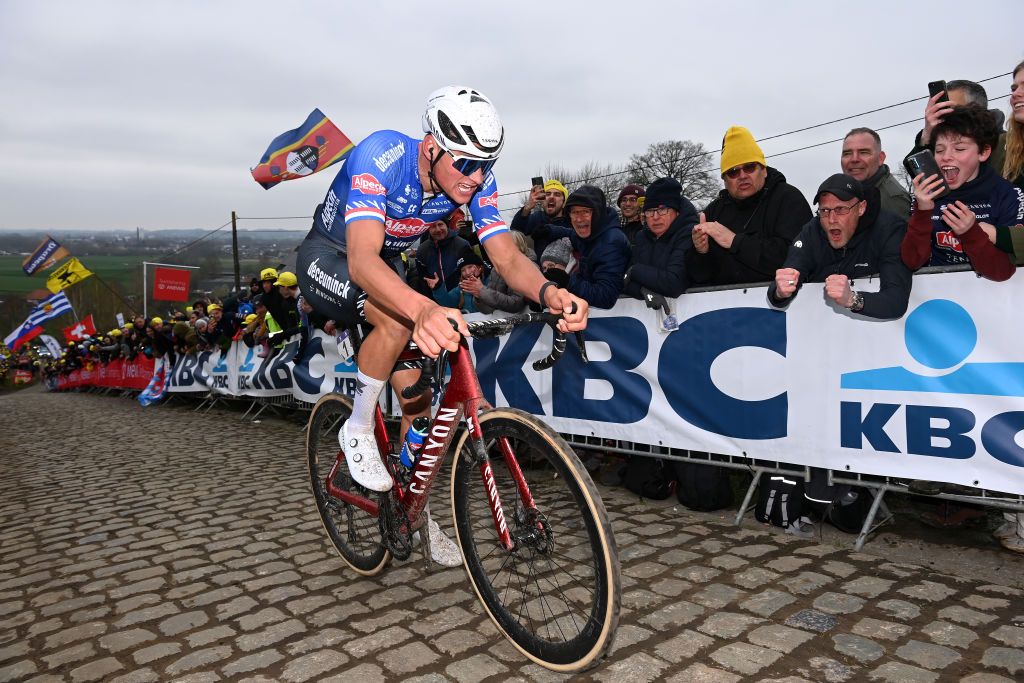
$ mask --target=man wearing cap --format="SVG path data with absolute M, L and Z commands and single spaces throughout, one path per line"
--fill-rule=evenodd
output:
M 534 186 L 524 206 L 514 216 L 510 228 L 521 232 L 533 240 L 535 254 L 539 257 L 550 242 L 557 238 L 552 236 L 550 226 L 569 228 L 570 223 L 564 209 L 570 193 L 559 180 L 550 179 L 541 186 Z M 539 205 L 542 209 L 533 211 Z
M 783 174 L 767 165 L 762 151 L 747 128 L 733 125 L 726 133 L 723 143 L 721 170 L 725 188 L 705 209 L 692 235 L 694 247 L 687 255 L 688 274 L 693 285 L 704 286 L 768 282 L 786 258 L 787 250 L 800 229 L 812 216 L 810 207 L 800 191 L 787 183 Z
M 631 183 L 622 188 L 617 199 L 617 204 L 621 217 L 621 228 L 631 245 L 635 242 L 636 236 L 643 228 L 643 223 L 641 219 L 641 206 L 640 199 L 645 196 L 645 189 L 640 185 Z
M 427 233 L 429 237 L 421 240 L 416 252 L 416 266 L 426 290 L 420 292 L 438 301 L 437 293 L 439 289 L 450 291 L 458 287 L 459 273 L 456 263 L 461 252 L 470 245 L 458 235 L 457 229 L 452 228 L 465 216 L 460 208 L 453 213 L 454 220 L 435 220 L 430 226 Z
M 647 188 L 644 213 L 648 226 L 637 234 L 633 246 L 629 268 L 626 273 L 624 291 L 628 295 L 645 301 L 650 308 L 666 306 L 665 298 L 674 298 L 680 296 L 688 285 L 686 270 L 686 253 L 692 248 L 691 231 L 698 221 L 698 213 L 690 201 L 682 196 L 682 185 L 673 178 L 661 178 L 656 180 Z
M 779 269 L 768 289 L 768 302 L 778 309 L 787 307 L 804 282 L 825 282 L 825 295 L 836 306 L 867 317 L 881 319 L 897 319 L 906 312 L 911 286 L 911 272 L 902 262 L 900 248 L 906 229 L 906 220 L 882 209 L 879 191 L 845 174 L 835 174 L 822 183 L 813 199 L 819 207 L 818 215 L 803 227 L 790 249 L 783 267 Z M 855 287 L 855 278 L 864 280 L 879 274 L 879 292 L 860 292 Z
M 880 193 L 882 209 L 903 217 L 910 216 L 911 199 L 910 194 L 893 176 L 885 163 L 886 155 L 882 150 L 880 136 L 872 128 L 853 128 L 844 138 L 841 156 L 841 166 L 842 172 L 860 181 L 863 185 L 877 188 Z

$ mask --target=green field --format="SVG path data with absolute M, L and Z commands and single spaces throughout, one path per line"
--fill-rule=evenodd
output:
M 141 288 L 141 276 L 140 271 L 142 258 L 138 256 L 107 256 L 95 255 L 80 258 L 81 262 L 90 270 L 110 284 L 120 284 L 127 293 Z M 47 276 L 54 268 L 28 277 L 21 268 L 22 256 L 0 256 L 0 295 L 18 294 L 22 295 L 45 287 Z

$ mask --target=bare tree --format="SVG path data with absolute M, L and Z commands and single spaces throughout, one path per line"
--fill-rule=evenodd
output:
M 671 177 L 679 181 L 683 188 L 683 194 L 696 205 L 701 208 L 714 199 L 721 188 L 718 171 L 712 159 L 712 152 L 706 150 L 703 144 L 687 140 L 670 140 L 649 145 L 645 153 L 632 155 L 627 166 L 630 181 L 646 186 L 658 178 Z
M 570 170 L 559 164 L 550 163 L 545 167 L 544 179 L 556 179 L 563 183 L 570 193 L 582 185 L 586 184 L 598 187 L 604 192 L 609 203 L 613 204 L 622 186 L 627 183 L 624 167 L 590 161 L 575 170 Z
M 911 177 L 901 163 L 896 169 L 895 176 L 901 185 L 912 195 L 915 194 Z

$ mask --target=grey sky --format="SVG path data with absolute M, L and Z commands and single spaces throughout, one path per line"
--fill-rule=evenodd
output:
M 317 106 L 356 142 L 374 129 L 393 128 L 417 136 L 425 95 L 443 84 L 464 83 L 484 91 L 496 102 L 508 132 L 505 151 L 496 171 L 501 192 L 521 189 L 550 160 L 571 168 L 589 161 L 620 164 L 656 140 L 691 139 L 716 149 L 727 126 L 738 124 L 763 137 L 924 95 L 928 80 L 979 79 L 1010 71 L 1024 56 L 1024 2 L 776 2 L 766 3 L 608 2 L 510 3 L 452 2 L 54 2 L 43 0 L 4 0 L 0 8 L 0 229 L 217 227 L 235 210 L 242 216 L 310 215 L 336 173 L 334 169 L 264 191 L 248 175 L 273 136 L 298 125 Z M 921 116 L 922 102 L 764 143 L 766 155 L 840 137 L 854 125 L 883 126 Z M 824 177 L 838 169 L 839 144 L 768 160 L 809 196 Z M 893 169 L 910 146 L 917 124 L 881 132 Z M 984 84 L 992 98 L 1008 93 L 1009 76 Z M 279 223 L 302 228 L 307 220 Z M 991 105 L 1006 110 L 1005 99 Z

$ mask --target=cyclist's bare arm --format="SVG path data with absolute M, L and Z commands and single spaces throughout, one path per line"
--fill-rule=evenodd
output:
M 487 240 L 485 246 L 488 256 L 495 267 L 511 288 L 536 302 L 541 287 L 546 281 L 534 262 L 519 251 L 510 235 L 506 233 L 499 233 Z M 559 328 L 564 332 L 583 330 L 587 325 L 588 303 L 565 290 L 555 287 L 548 287 L 545 292 L 545 301 L 540 303 L 556 313 L 563 313 L 563 320 L 559 322 Z M 577 305 L 574 312 L 573 303 Z
M 468 329 L 458 310 L 440 307 L 437 303 L 413 290 L 384 262 L 379 255 L 384 242 L 384 227 L 382 223 L 371 220 L 358 220 L 348 225 L 346 230 L 349 272 L 353 281 L 368 294 L 369 300 L 378 306 L 391 312 L 413 326 L 412 340 L 428 355 L 436 357 L 443 348 L 453 352 L 458 349 L 459 335 L 452 328 L 449 318 L 455 320 L 463 333 L 468 335 Z

